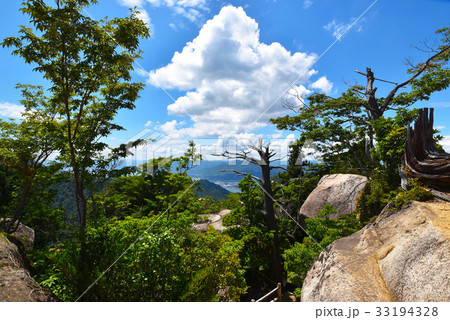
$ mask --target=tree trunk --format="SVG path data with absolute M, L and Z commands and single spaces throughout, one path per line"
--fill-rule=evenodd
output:
M 6 230 L 7 233 L 12 233 L 16 231 L 23 216 L 23 214 L 27 205 L 31 191 L 32 185 L 31 180 L 27 179 L 26 179 L 22 187 L 21 193 L 12 218 L 7 225 Z
M 271 276 L 272 280 L 276 283 L 282 283 L 283 271 L 281 260 L 281 255 L 280 244 L 277 225 L 276 223 L 274 206 L 273 193 L 270 178 L 270 170 L 269 165 L 263 165 L 261 166 L 262 172 L 262 186 L 264 190 L 264 207 L 266 224 L 269 230 L 273 232 L 274 236 L 272 244 L 272 250 L 270 266 L 271 268 Z M 268 164 L 269 161 L 265 162 Z
M 87 201 L 85 197 L 82 182 L 79 176 L 79 168 L 73 163 L 74 177 L 74 182 L 76 194 L 77 205 L 80 223 L 78 235 L 80 243 L 79 269 L 78 272 L 79 279 L 78 280 L 78 293 L 81 295 L 86 289 L 88 285 L 88 273 L 87 268 L 86 235 L 87 213 Z
M 262 139 L 259 139 L 258 145 L 251 145 L 250 148 L 258 152 L 260 158 L 259 160 L 249 155 L 251 151 L 242 151 L 239 153 L 231 153 L 227 151 L 217 156 L 222 156 L 231 159 L 241 159 L 261 167 L 262 173 L 261 179 L 254 177 L 252 179 L 259 181 L 262 185 L 264 200 L 263 204 L 264 216 L 266 226 L 273 234 L 273 240 L 271 245 L 270 264 L 271 279 L 275 284 L 280 283 L 286 283 L 283 281 L 283 268 L 281 256 L 280 242 L 275 214 L 274 205 L 275 204 L 270 176 L 271 165 L 270 167 L 271 158 L 275 155 L 275 152 L 271 151 L 268 144 L 265 148 L 262 144 Z M 248 175 L 241 172 L 233 170 L 229 170 L 241 175 Z
M 450 154 L 444 152 L 439 150 L 434 146 L 433 131 L 433 109 L 432 107 L 428 116 L 428 108 L 424 108 L 423 110 L 419 110 L 419 116 L 416 121 L 414 127 L 414 131 L 409 125 L 407 129 L 407 138 L 403 160 L 403 164 L 405 173 L 409 178 L 416 178 L 425 185 L 444 192 L 450 192 Z

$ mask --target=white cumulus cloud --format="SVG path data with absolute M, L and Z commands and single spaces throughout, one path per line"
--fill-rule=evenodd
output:
M 310 68 L 318 56 L 299 52 L 291 53 L 279 43 L 266 44 L 260 42 L 259 35 L 260 30 L 256 21 L 248 16 L 241 7 L 228 6 L 221 9 L 219 14 L 206 22 L 195 39 L 185 45 L 181 52 L 176 52 L 168 65 L 149 73 L 149 83 L 154 84 L 153 80 L 167 89 L 177 89 L 186 92 L 168 107 L 169 114 L 180 116 L 190 115 L 196 123 L 183 131 L 192 136 L 209 136 L 227 133 L 239 134 L 265 126 L 269 123 L 269 119 L 285 114 L 287 110 L 280 106 L 279 99 L 282 94 L 287 92 L 293 83 L 295 88 L 303 93 L 310 92 L 300 83 L 308 83 L 310 77 L 318 72 Z M 323 77 L 314 83 L 322 89 L 328 90 L 331 84 Z
M 330 94 L 333 86 L 333 82 L 332 84 L 325 76 L 323 76 L 316 81 L 311 84 L 310 87 L 316 89 L 318 89 L 327 94 Z
M 21 118 L 22 114 L 25 110 L 23 106 L 10 103 L 6 102 L 0 102 L 0 116 L 11 118 Z
M 444 150 L 448 153 L 450 153 L 450 136 L 444 136 L 442 140 L 438 143 L 441 144 L 443 146 Z

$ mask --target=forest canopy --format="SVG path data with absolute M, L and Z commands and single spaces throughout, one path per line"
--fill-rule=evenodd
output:
M 307 271 L 323 249 L 335 240 L 357 231 L 379 214 L 387 202 L 399 207 L 415 199 L 425 199 L 430 196 L 417 182 L 412 181 L 410 191 L 400 189 L 401 160 L 404 152 L 407 125 L 415 120 L 418 112 L 414 107 L 416 102 L 428 100 L 433 93 L 447 89 L 450 83 L 450 27 L 436 30 L 441 40 L 427 55 L 423 63 L 411 64 L 407 74 L 383 97 L 378 96 L 375 73 L 369 68 L 359 74 L 365 77 L 365 85 L 353 85 L 335 97 L 316 93 L 287 102 L 286 107 L 296 112 L 271 120 L 279 130 L 297 131 L 299 139 L 290 146 L 288 165 L 281 168 L 272 164 L 275 153 L 268 143 L 249 146 L 261 156 L 254 159 L 246 149 L 232 154 L 226 150 L 221 156 L 247 160 L 261 169 L 260 177 L 241 172 L 240 193 L 230 193 L 223 201 L 202 194 L 200 183 L 189 176 L 189 171 L 203 159 L 194 141 L 189 141 L 186 151 L 180 157 L 151 159 L 137 167 L 121 167 L 118 161 L 131 155 L 133 148 L 154 141 L 141 139 L 112 148 L 105 142 L 112 132 L 126 129 L 114 122 L 119 110 L 133 110 L 145 85 L 133 81 L 132 73 L 135 63 L 141 57 L 140 40 L 150 38 L 149 28 L 139 17 L 136 8 L 126 17 L 95 21 L 82 12 L 97 0 L 61 0 L 50 6 L 41 1 L 22 2 L 21 12 L 29 17 L 32 27 L 20 27 L 18 36 L 7 37 L 0 44 L 32 67 L 49 85 L 18 84 L 25 110 L 20 121 L 0 121 L 0 216 L 3 233 L 11 236 L 21 222 L 36 230 L 35 248 L 28 254 L 36 281 L 64 301 L 247 301 L 273 289 L 279 282 L 298 296 Z M 300 207 L 323 175 L 331 173 L 356 173 L 368 178 L 369 184 L 359 198 L 356 212 L 342 219 L 330 219 L 335 209 L 327 204 L 317 217 L 306 220 L 306 230 L 297 221 Z M 192 227 L 224 209 L 231 211 L 223 219 L 224 232 L 219 232 L 212 227 L 202 234 Z M 311 141 L 322 156 L 324 162 L 314 163 L 301 158 L 302 148 Z M 435 135 L 435 144 L 438 149 L 441 136 Z M 271 170 L 276 168 L 283 171 L 271 176 Z

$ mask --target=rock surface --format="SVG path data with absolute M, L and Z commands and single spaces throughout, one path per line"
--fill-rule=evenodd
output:
M 225 209 L 216 214 L 206 215 L 202 217 L 203 221 L 203 222 L 196 224 L 194 224 L 194 227 L 197 232 L 206 232 L 209 226 L 211 226 L 216 230 L 219 232 L 222 232 L 227 228 L 223 226 L 222 221 L 223 217 L 231 212 L 231 210 Z
M 385 208 L 376 221 L 350 236 L 337 240 L 324 250 L 308 272 L 302 288 L 302 301 L 361 301 L 450 301 L 450 203 L 436 202 L 414 202 L 395 213 Z
M 329 217 L 336 220 L 339 214 L 343 214 L 348 215 L 355 211 L 356 205 L 356 199 L 368 182 L 367 178 L 363 176 L 351 174 L 334 174 L 330 175 L 326 175 L 321 178 L 316 188 L 309 195 L 299 211 L 299 222 L 302 223 L 305 218 L 313 218 L 317 217 L 317 213 L 321 211 L 325 204 L 331 204 L 337 210 L 337 214 L 333 214 Z
M 19 224 L 16 230 L 16 231 L 9 235 L 11 235 L 12 236 L 22 243 L 27 251 L 31 251 L 33 247 L 35 238 L 35 231 L 31 228 L 19 222 Z M 8 222 L 11 220 L 7 217 L 6 222 Z M 0 223 L 2 223 L 4 219 L 0 219 Z M 14 224 L 17 225 L 17 223 Z
M 55 301 L 54 297 L 48 292 L 35 283 L 35 282 L 28 272 L 23 258 L 18 247 L 14 242 L 21 241 L 24 246 L 28 250 L 32 248 L 32 244 L 34 240 L 34 230 L 26 226 L 21 224 L 15 233 L 8 238 L 5 234 L 0 233 L 0 302 L 21 302 L 44 301 Z

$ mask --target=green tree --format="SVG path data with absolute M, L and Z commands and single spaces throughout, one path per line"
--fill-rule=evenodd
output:
M 206 234 L 196 233 L 192 226 L 196 216 L 181 214 L 175 220 L 160 219 L 156 216 L 139 218 L 127 217 L 121 220 L 111 219 L 88 224 L 86 242 L 88 271 L 87 277 L 90 283 L 97 281 L 80 299 L 84 301 L 237 301 L 246 289 L 239 257 L 240 247 L 227 236 L 210 229 Z M 77 254 L 79 244 L 69 240 L 53 248 L 38 259 L 35 267 L 41 272 L 38 280 L 65 301 L 78 300 L 76 276 Z M 100 278 L 105 270 L 109 270 Z
M 136 173 L 128 175 L 124 175 L 116 178 L 105 186 L 101 192 L 93 197 L 95 204 L 95 208 L 100 216 L 107 217 L 121 217 L 132 216 L 137 217 L 157 215 L 166 211 L 168 219 L 172 214 L 175 218 L 177 213 L 196 208 L 197 212 L 200 211 L 200 205 L 195 194 L 196 187 L 194 181 L 184 173 L 173 173 L 169 171 L 172 165 L 172 160 L 164 158 L 157 159 L 153 159 L 147 163 L 142 165 L 140 170 Z
M 17 86 L 22 89 L 23 98 L 20 102 L 24 105 L 25 110 L 22 121 L 18 122 L 12 121 L 0 121 L 0 161 L 11 173 L 9 180 L 16 186 L 11 205 L 9 209 L 10 219 L 5 228 L 5 232 L 14 232 L 24 215 L 26 210 L 29 205 L 34 194 L 39 190 L 43 191 L 53 182 L 55 173 L 60 169 L 60 165 L 49 159 L 55 150 L 55 144 L 58 139 L 60 125 L 55 119 L 55 114 L 47 113 L 47 103 L 43 97 L 43 88 L 33 86 Z
M 249 286 L 255 288 L 261 288 L 263 285 L 265 290 L 273 289 L 282 278 L 274 278 L 274 248 L 275 237 L 278 237 L 277 242 L 278 247 L 277 249 L 280 254 L 278 262 L 282 264 L 281 257 L 281 252 L 289 247 L 284 226 L 284 221 L 281 217 L 276 219 L 277 229 L 273 230 L 268 227 L 264 211 L 264 197 L 263 192 L 251 175 L 248 175 L 240 181 L 239 186 L 241 192 L 239 196 L 240 203 L 227 215 L 223 219 L 223 224 L 228 227 L 224 232 L 236 241 L 243 248 L 240 252 L 240 257 L 242 265 L 246 272 L 246 280 Z
M 325 174 L 329 173 L 329 168 L 320 163 L 314 163 L 305 159 L 306 152 L 301 144 L 297 141 L 290 145 L 287 167 L 285 171 L 278 173 L 273 179 L 274 186 L 273 189 L 275 198 L 281 206 L 278 209 L 277 215 L 289 219 L 296 219 L 299 211 L 303 203 L 316 186 L 321 176 Z M 297 241 L 303 237 L 303 232 L 298 232 L 297 225 L 294 223 L 294 229 L 292 233 L 288 235 L 292 240 Z
M 52 7 L 41 1 L 23 1 L 21 11 L 29 16 L 34 29 L 22 26 L 17 37 L 8 37 L 2 42 L 3 46 L 15 48 L 12 54 L 19 55 L 28 63 L 35 66 L 34 70 L 40 72 L 50 84 L 48 91 L 49 96 L 45 98 L 48 113 L 55 114 L 57 119 L 62 125 L 61 138 L 57 146 L 61 159 L 72 171 L 80 223 L 79 234 L 81 243 L 80 262 L 80 273 L 85 272 L 85 238 L 87 218 L 87 200 L 84 192 L 85 188 L 93 188 L 93 176 L 90 172 L 90 168 L 95 168 L 99 153 L 105 149 L 106 144 L 100 139 L 109 135 L 114 130 L 124 129 L 113 122 L 114 117 L 120 109 L 133 109 L 139 92 L 143 88 L 143 84 L 130 82 L 134 61 L 140 57 L 139 38 L 149 38 L 149 29 L 136 15 L 136 11 L 132 11 L 130 17 L 96 21 L 83 15 L 83 9 L 98 2 L 94 0 L 56 0 L 56 7 Z M 80 285 L 80 290 L 84 290 L 84 285 Z
M 191 169 L 197 166 L 197 162 L 198 162 L 204 159 L 203 158 L 201 154 L 196 152 L 198 151 L 197 150 L 196 145 L 193 140 L 189 140 L 189 143 L 187 151 L 185 152 L 183 156 L 175 158 L 172 160 L 178 162 L 177 171 L 182 172 L 186 172 Z
M 288 276 L 288 281 L 298 287 L 295 291 L 296 296 L 300 297 L 302 285 L 308 271 L 323 249 L 339 238 L 347 236 L 359 230 L 361 226 L 356 218 L 355 214 L 348 216 L 341 216 L 341 219 L 330 219 L 330 215 L 337 212 L 332 206 L 328 204 L 318 213 L 318 218 L 307 218 L 306 221 L 309 236 L 304 238 L 302 242 L 297 242 L 289 249 L 285 251 L 283 255 Z
M 392 83 L 394 88 L 389 91 L 385 97 L 376 97 L 377 88 L 373 86 L 376 81 L 389 82 L 381 79 L 377 79 L 371 69 L 367 68 L 366 73 L 358 72 L 366 77 L 366 83 L 365 87 L 358 85 L 351 86 L 348 90 L 336 98 L 330 97 L 323 94 L 315 94 L 308 97 L 309 104 L 287 105 L 291 109 L 297 111 L 299 115 L 289 115 L 271 120 L 280 129 L 298 130 L 301 134 L 298 144 L 303 145 L 308 139 L 314 141 L 318 150 L 322 153 L 326 165 L 337 168 L 339 172 L 353 172 L 370 176 L 374 170 L 383 171 L 387 174 L 393 174 L 399 166 L 406 135 L 405 126 L 415 118 L 417 111 L 407 109 L 418 101 L 428 100 L 433 92 L 445 89 L 450 85 L 450 71 L 447 65 L 450 57 L 450 27 L 436 31 L 442 37 L 441 45 L 431 52 L 429 57 L 425 62 L 410 66 L 408 78 L 400 83 Z M 391 110 L 395 112 L 395 118 L 390 118 L 386 113 Z M 409 91 L 399 92 L 409 86 Z
M 278 160 L 272 158 L 277 154 L 270 148 L 270 144 L 263 146 L 263 140 L 260 138 L 257 145 L 249 145 L 249 149 L 255 150 L 259 158 L 255 158 L 251 155 L 251 151 L 243 150 L 237 153 L 225 151 L 221 154 L 213 154 L 216 156 L 221 156 L 230 159 L 239 159 L 260 166 L 261 170 L 261 178 L 251 176 L 252 180 L 257 180 L 260 184 L 262 192 L 263 206 L 262 211 L 266 227 L 272 233 L 270 263 L 271 278 L 274 283 L 283 283 L 283 268 L 281 260 L 280 242 L 279 231 L 276 218 L 274 193 L 272 187 L 271 174 L 271 170 L 276 168 L 285 169 L 285 168 L 273 165 L 273 162 Z M 233 170 L 236 174 L 246 176 L 247 174 Z
M 6 218 L 6 211 L 12 200 L 12 196 L 14 188 L 14 186 L 12 182 L 11 181 L 12 173 L 8 167 L 1 162 L 0 163 L 0 212 L 2 212 L 3 218 Z
M 262 211 L 263 207 L 262 192 L 250 175 L 245 177 L 240 181 L 239 186 L 241 191 L 239 198 L 242 204 L 238 206 L 223 218 L 223 224 L 228 227 L 226 233 L 236 240 L 242 242 L 243 246 L 241 253 L 241 258 L 245 268 L 251 272 L 257 272 L 260 270 L 270 270 L 270 247 L 271 237 L 265 223 Z

